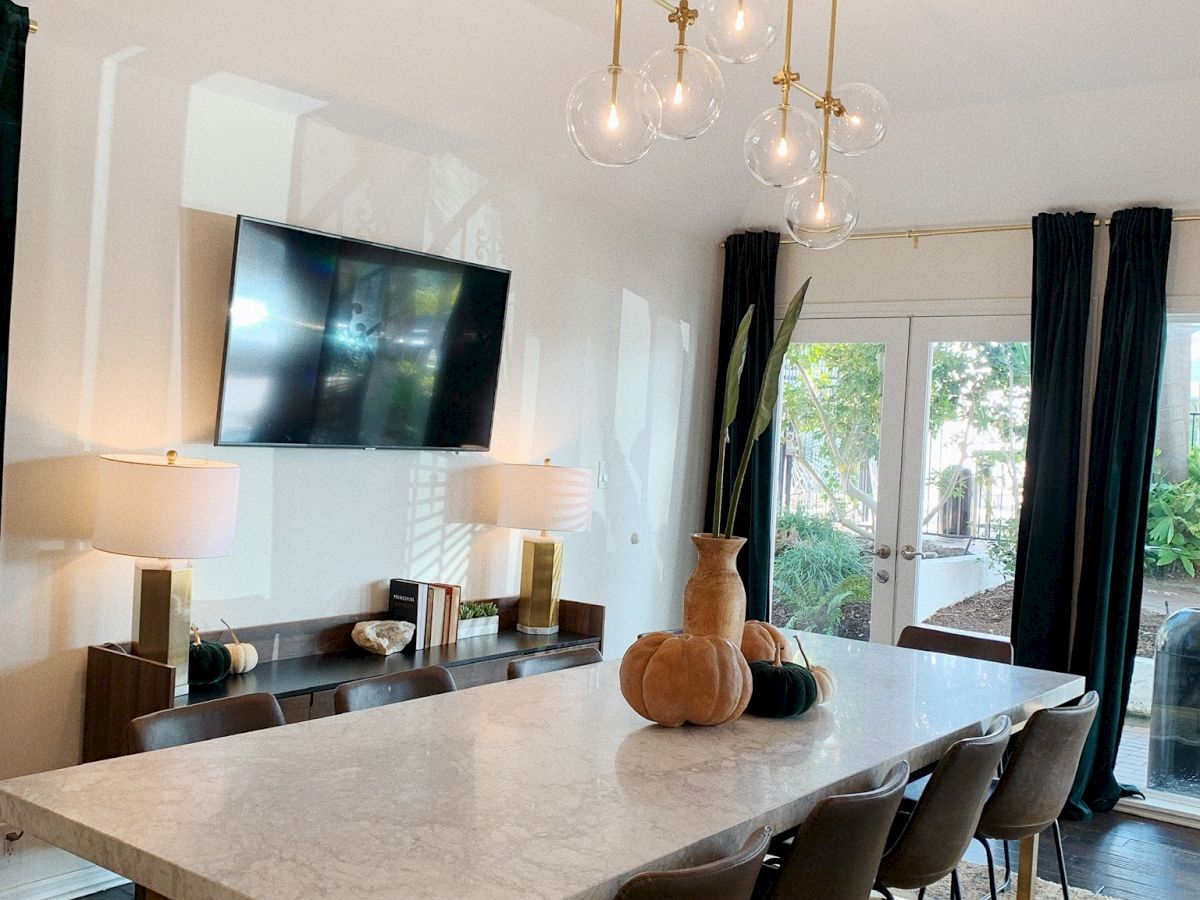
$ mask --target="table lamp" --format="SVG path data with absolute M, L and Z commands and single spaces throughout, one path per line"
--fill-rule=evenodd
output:
M 507 465 L 503 466 L 496 524 L 513 528 L 541 531 L 540 535 L 526 535 L 523 542 L 521 585 L 518 609 L 517 630 L 533 634 L 553 634 L 559 630 L 558 620 L 563 547 L 561 538 L 549 535 L 548 531 L 586 531 L 590 526 L 592 507 L 592 473 L 588 469 L 552 466 L 548 457 L 542 465 Z
M 102 455 L 100 459 L 93 547 L 110 553 L 138 557 L 135 566 L 133 633 L 136 655 L 176 667 L 175 695 L 187 693 L 192 585 L 191 559 L 226 556 L 232 554 L 238 485 L 239 467 L 233 463 L 179 457 L 174 450 L 162 456 L 134 455 Z

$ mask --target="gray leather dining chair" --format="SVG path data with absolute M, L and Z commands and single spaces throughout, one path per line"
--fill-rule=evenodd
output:
M 275 697 L 268 693 L 253 693 L 162 710 L 133 719 L 129 725 L 129 743 L 131 752 L 145 752 L 258 730 L 285 724 L 284 716 Z
M 862 900 L 870 894 L 909 773 L 908 763 L 902 762 L 891 770 L 878 787 L 866 792 L 824 798 L 794 832 L 788 844 L 779 846 L 779 861 L 765 863 L 756 894 L 770 900 Z
M 509 662 L 507 668 L 507 679 L 512 680 L 542 674 L 569 668 L 603 662 L 603 657 L 595 647 L 583 647 L 554 653 L 517 659 Z
M 364 679 L 339 685 L 334 694 L 334 709 L 336 714 L 358 711 L 429 696 L 455 691 L 456 687 L 452 674 L 442 666 L 431 666 Z
M 976 834 L 987 855 L 991 898 L 997 900 L 997 888 L 989 839 L 1005 841 L 1019 840 L 1039 834 L 1048 828 L 1053 830 L 1062 892 L 1065 900 L 1071 900 L 1058 816 L 1068 800 L 1084 745 L 1098 709 L 1098 693 L 1090 690 L 1076 705 L 1039 710 L 1032 715 L 1016 738 L 1006 765 L 982 811 Z M 1011 868 L 1006 865 L 1006 884 L 1011 876 Z
M 732 855 L 704 865 L 679 870 L 645 872 L 631 878 L 618 889 L 614 900 L 744 900 L 750 900 L 752 895 L 761 864 L 769 845 L 772 832 L 771 827 L 763 827 L 752 833 L 740 849 Z
M 876 889 L 891 900 L 890 888 L 919 889 L 918 900 L 923 900 L 925 888 L 951 875 L 951 900 L 962 900 L 956 869 L 974 836 L 993 776 L 1007 744 L 1012 724 L 1007 716 L 1002 716 L 980 737 L 962 739 L 952 745 L 935 768 L 912 812 L 901 812 L 893 829 L 899 834 L 882 858 L 876 878 Z
M 1007 664 L 1013 664 L 1014 654 L 1012 643 L 1006 639 L 995 636 L 928 625 L 909 625 L 902 630 L 896 646 Z

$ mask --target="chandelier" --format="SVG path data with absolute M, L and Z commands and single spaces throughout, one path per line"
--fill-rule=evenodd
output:
M 885 97 L 871 85 L 855 82 L 833 87 L 838 0 L 831 0 L 827 68 L 823 93 L 805 86 L 792 66 L 793 0 L 701 0 L 703 15 L 687 1 L 651 0 L 668 12 L 667 20 L 677 33 L 677 43 L 654 53 L 639 70 L 624 69 L 620 61 L 622 0 L 615 0 L 612 64 L 583 76 L 574 86 L 567 101 L 567 132 L 580 153 L 593 163 L 613 167 L 629 165 L 645 156 L 658 138 L 686 141 L 703 135 L 719 117 L 724 99 L 724 81 L 715 59 L 740 65 L 759 59 L 773 46 L 781 29 L 784 35 L 784 64 L 771 80 L 780 89 L 781 101 L 756 117 L 745 134 L 742 151 L 751 174 L 764 185 L 789 189 L 783 210 L 787 229 L 798 244 L 814 249 L 830 249 L 846 241 L 858 219 L 857 199 L 847 179 L 829 171 L 830 150 L 852 157 L 874 148 L 884 138 L 890 115 Z M 707 52 L 687 43 L 688 30 L 699 23 Z M 811 110 L 791 105 L 794 91 L 812 100 Z

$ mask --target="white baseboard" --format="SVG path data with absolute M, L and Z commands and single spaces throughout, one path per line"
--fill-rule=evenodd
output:
M 1122 798 L 1115 807 L 1116 811 L 1161 821 L 1171 824 L 1200 829 L 1200 804 L 1179 796 L 1146 789 L 1146 801 L 1135 798 Z
M 72 900 L 128 883 L 127 879 L 96 866 L 88 867 L 48 877 L 32 883 L 0 888 L 0 900 Z

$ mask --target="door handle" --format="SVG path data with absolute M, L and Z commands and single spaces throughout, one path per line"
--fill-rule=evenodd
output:
M 891 547 L 885 544 L 880 544 L 872 550 L 862 550 L 862 557 L 873 556 L 883 560 L 890 558 L 892 551 Z
M 932 556 L 918 551 L 911 545 L 907 545 L 900 550 L 900 556 L 907 561 L 912 561 L 916 559 L 926 559 Z

